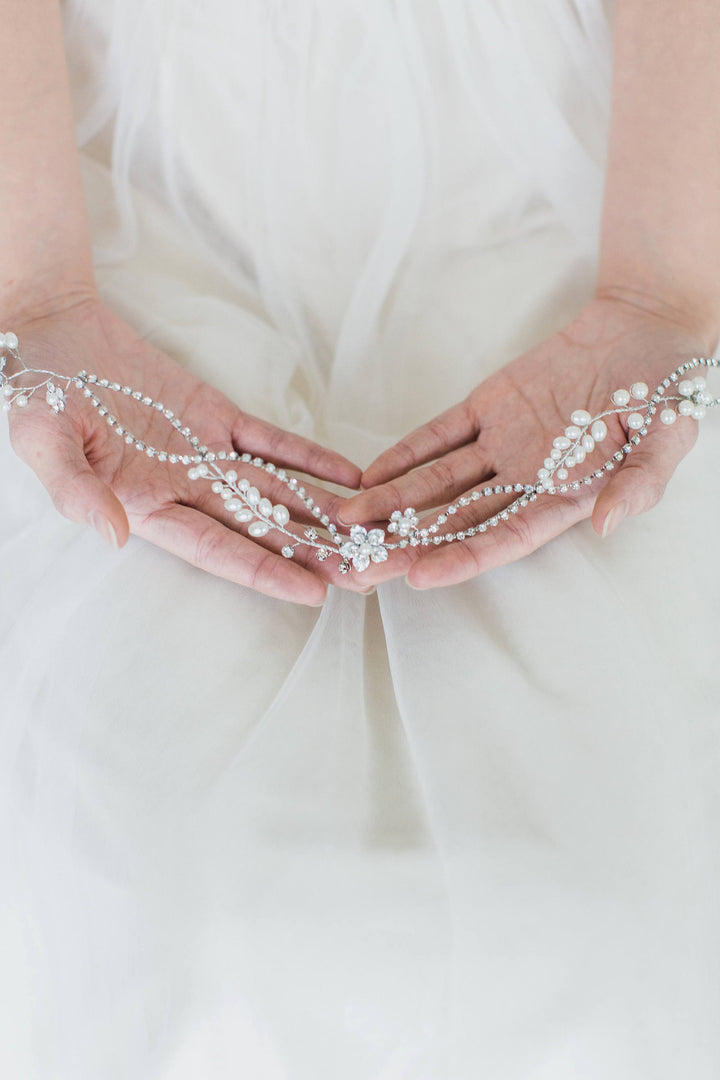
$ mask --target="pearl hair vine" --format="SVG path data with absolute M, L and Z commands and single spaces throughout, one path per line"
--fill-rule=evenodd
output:
M 251 537 L 260 539 L 273 530 L 284 536 L 283 557 L 292 558 L 297 546 L 311 547 L 319 561 L 338 557 L 340 572 L 363 571 L 373 563 L 384 563 L 393 549 L 463 541 L 498 525 L 543 496 L 558 496 L 577 491 L 616 468 L 647 433 L 658 411 L 661 424 L 673 425 L 680 416 L 700 421 L 709 409 L 720 405 L 697 370 L 720 367 L 720 358 L 692 358 L 667 376 L 651 395 L 644 381 L 612 392 L 610 408 L 593 416 L 584 407 L 574 410 L 563 433 L 557 436 L 533 482 L 479 487 L 446 507 L 429 526 L 421 528 L 414 507 L 392 512 L 386 531 L 397 540 L 387 540 L 385 530 L 356 524 L 349 527 L 349 538 L 341 536 L 336 525 L 293 476 L 284 469 L 247 451 L 210 451 L 171 409 L 137 389 L 82 371 L 72 377 L 26 366 L 18 350 L 18 338 L 13 332 L 0 333 L 0 384 L 5 410 L 26 408 L 32 398 L 44 389 L 46 403 L 56 416 L 65 411 L 69 391 L 77 388 L 118 436 L 150 459 L 187 467 L 190 480 L 208 482 L 234 520 L 247 525 Z M 190 447 L 191 453 L 176 453 L 150 446 L 127 429 L 97 395 L 96 388 L 126 396 L 159 413 Z M 289 494 L 304 505 L 327 535 L 323 536 L 316 526 L 307 527 L 301 537 L 292 531 L 290 511 L 284 504 L 272 502 L 228 463 L 246 464 L 265 471 L 287 487 Z M 628 440 L 605 461 L 579 479 L 570 479 L 571 471 L 581 465 L 609 435 L 605 417 L 626 415 Z M 483 498 L 498 495 L 513 496 L 508 505 L 485 520 L 456 532 L 441 530 L 458 511 Z M 8 357 L 18 366 L 11 375 L 8 370 Z

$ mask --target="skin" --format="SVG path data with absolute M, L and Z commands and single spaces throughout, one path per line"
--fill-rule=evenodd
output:
M 686 358 L 711 354 L 720 335 L 720 45 L 717 0 L 618 0 L 616 7 L 613 103 L 597 292 L 573 322 L 483 382 L 461 402 L 385 451 L 363 474 L 344 458 L 254 418 L 138 337 L 130 327 L 101 304 L 95 287 L 90 232 L 83 198 L 57 0 L 0 0 L 0 20 L 14 46 L 4 55 L 4 92 L 0 115 L 0 138 L 7 149 L 0 178 L 0 200 L 14 212 L 0 217 L 0 323 L 18 334 L 28 364 L 70 373 L 84 367 L 168 399 L 211 448 L 233 444 L 324 479 L 365 491 L 348 501 L 323 495 L 323 505 L 342 522 L 373 522 L 411 504 L 420 509 L 438 506 L 493 476 L 495 483 L 530 481 L 574 408 L 605 409 L 610 391 L 642 378 L 651 387 Z M 658 424 L 601 490 L 595 485 L 580 495 L 539 500 L 529 511 L 470 541 L 434 548 L 408 549 L 358 575 L 338 576 L 335 559 L 321 565 L 307 552 L 290 563 L 276 554 L 281 541 L 256 542 L 216 518 L 216 505 L 177 469 L 163 468 L 122 444 L 93 413 L 56 424 L 43 403 L 33 401 L 24 413 L 11 415 L 12 443 L 47 488 L 61 512 L 74 521 L 89 521 L 110 541 L 122 546 L 131 530 L 211 572 L 277 597 L 308 604 L 323 603 L 327 582 L 362 591 L 400 574 L 417 588 L 449 585 L 527 554 L 585 517 L 606 537 L 624 517 L 653 507 L 697 433 L 695 421 L 684 419 L 669 429 Z M 126 400 L 123 421 L 145 440 L 164 442 L 147 411 Z M 626 440 L 616 421 L 604 446 L 610 452 Z M 265 473 L 260 489 L 284 502 L 287 491 L 270 492 Z M 504 502 L 492 499 L 480 504 L 491 512 Z M 453 528 L 469 523 L 458 513 Z
M 398 507 L 436 507 L 491 476 L 498 483 L 532 481 L 555 436 L 562 433 L 574 408 L 603 411 L 613 390 L 642 379 L 653 391 L 659 380 L 689 357 L 711 355 L 720 335 L 720 68 L 716 60 L 720 39 L 720 12 L 716 0 L 689 0 L 680 5 L 662 0 L 619 0 L 616 4 L 612 116 L 596 295 L 570 324 L 475 388 L 463 402 L 416 430 L 379 456 L 362 475 L 364 492 L 340 509 L 341 520 L 380 519 Z M 657 503 L 676 466 L 696 441 L 697 422 L 684 418 L 668 429 L 657 422 L 641 445 L 600 491 L 596 483 L 579 497 L 543 498 L 528 511 L 467 542 L 423 550 L 407 574 L 408 583 L 420 589 L 452 584 L 527 554 L 588 516 L 599 534 L 606 537 L 629 515 L 644 513 Z M 615 421 L 603 460 L 626 439 L 626 430 Z M 482 500 L 490 512 L 505 503 Z M 458 513 L 451 528 L 462 528 L 463 517 Z

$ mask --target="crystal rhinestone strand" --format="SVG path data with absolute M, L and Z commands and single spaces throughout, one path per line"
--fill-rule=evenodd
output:
M 353 524 L 346 538 L 297 479 L 279 466 L 247 451 L 210 451 L 172 409 L 135 388 L 83 371 L 72 377 L 26 366 L 20 354 L 18 338 L 12 331 L 0 334 L 0 386 L 5 410 L 26 408 L 35 395 L 44 392 L 45 402 L 55 416 L 65 412 L 70 392 L 75 390 L 128 446 L 164 464 L 185 466 L 190 481 L 206 482 L 224 504 L 225 512 L 247 528 L 249 535 L 258 540 L 275 531 L 285 539 L 280 554 L 290 560 L 299 546 L 312 548 L 318 561 L 338 558 L 340 573 L 362 572 L 373 564 L 385 563 L 391 550 L 463 541 L 500 525 L 542 497 L 572 493 L 602 478 L 620 464 L 647 433 L 657 413 L 662 425 L 672 425 L 682 416 L 699 422 L 720 400 L 709 391 L 705 377 L 698 370 L 720 367 L 718 358 L 693 358 L 669 374 L 651 395 L 648 385 L 639 380 L 627 388 L 618 388 L 610 395 L 611 407 L 596 415 L 581 407 L 570 413 L 565 429 L 556 436 L 533 482 L 478 487 L 444 508 L 430 524 L 421 528 L 415 508 L 393 510 L 386 530 Z M 188 452 L 180 453 L 147 444 L 122 424 L 97 391 L 128 397 L 159 414 L 188 445 Z M 290 511 L 284 503 L 270 501 L 242 472 L 242 464 L 264 471 L 287 488 L 289 501 L 295 499 L 318 522 L 299 535 L 293 530 Z M 608 436 L 607 417 L 624 417 L 628 433 L 625 443 L 601 464 L 578 477 L 579 468 Z M 490 516 L 458 531 L 451 530 L 454 516 L 477 501 L 493 496 L 509 497 L 509 503 Z

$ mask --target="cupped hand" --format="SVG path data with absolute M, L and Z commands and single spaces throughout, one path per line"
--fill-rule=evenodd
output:
M 311 549 L 298 547 L 293 561 L 282 558 L 272 532 L 259 543 L 243 533 L 205 481 L 190 481 L 187 468 L 151 459 L 116 435 L 95 409 L 83 402 L 79 391 L 71 391 L 65 412 L 54 416 L 40 392 L 34 395 L 24 409 L 10 408 L 10 434 L 14 449 L 39 477 L 61 514 L 76 522 L 90 522 L 113 546 L 123 546 L 130 531 L 209 572 L 274 597 L 316 606 L 324 601 L 327 581 L 335 578 L 334 559 L 320 565 Z M 226 397 L 141 338 L 125 322 L 92 296 L 4 329 L 16 332 L 25 365 L 72 376 L 83 369 L 139 390 L 173 410 L 210 450 L 247 450 L 281 465 L 353 489 L 359 486 L 360 470 L 341 455 L 243 412 Z M 187 455 L 189 447 L 158 412 L 126 396 L 106 391 L 106 406 L 145 444 Z M 274 502 L 287 502 L 299 534 L 315 519 L 288 497 L 288 489 L 266 472 L 243 466 L 243 473 Z M 306 483 L 304 488 L 334 517 L 344 499 Z M 346 587 L 362 588 L 363 582 L 342 581 Z
M 687 359 L 709 355 L 714 342 L 688 325 L 680 313 L 638 300 L 608 296 L 591 301 L 571 324 L 485 380 L 465 400 L 412 432 L 378 457 L 362 476 L 363 491 L 339 508 L 342 521 L 386 521 L 392 512 L 411 506 L 421 511 L 451 503 L 481 485 L 534 484 L 556 436 L 562 435 L 574 409 L 587 409 L 593 416 L 611 407 L 610 393 L 639 381 L 648 384 L 651 394 L 662 379 Z M 658 502 L 676 466 L 696 441 L 698 422 L 681 416 L 672 427 L 656 421 L 622 466 L 600 480 L 564 495 L 542 495 L 521 512 L 467 540 L 414 549 L 406 580 L 418 589 L 450 585 L 525 556 L 581 520 L 591 516 L 595 531 L 606 537 L 625 516 L 645 512 Z M 608 417 L 608 438 L 570 475 L 570 481 L 594 470 L 628 440 L 625 418 Z M 507 506 L 513 497 L 505 494 L 484 498 L 458 510 L 442 530 L 461 531 Z M 419 522 L 421 528 L 436 519 L 434 515 Z

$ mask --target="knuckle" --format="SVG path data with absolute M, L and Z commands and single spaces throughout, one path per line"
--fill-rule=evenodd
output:
M 262 591 L 272 582 L 276 580 L 278 573 L 279 566 L 277 558 L 270 552 L 264 551 L 254 562 L 249 577 L 248 584 L 250 588 Z
M 529 551 L 533 549 L 534 545 L 534 534 L 531 525 L 529 525 L 527 520 L 523 518 L 521 514 L 511 515 L 505 523 L 506 530 L 520 545 L 524 550 Z
M 193 556 L 193 564 L 201 568 L 222 561 L 221 547 L 222 543 L 220 537 L 214 528 L 208 526 L 200 531 L 196 538 Z

